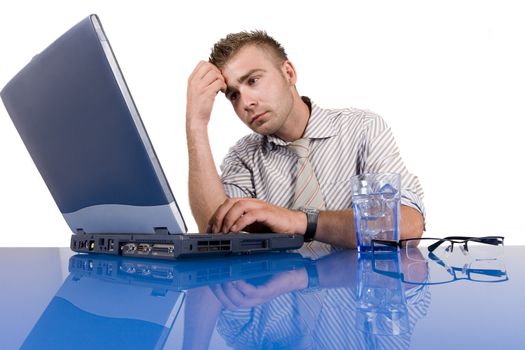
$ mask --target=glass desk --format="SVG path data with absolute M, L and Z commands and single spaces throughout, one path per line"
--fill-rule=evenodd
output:
M 357 257 L 357 251 L 347 250 L 306 258 L 298 252 L 278 253 L 193 260 L 188 259 L 175 262 L 74 254 L 67 248 L 0 248 L 0 336 L 2 349 L 101 349 L 209 349 L 410 349 L 523 348 L 525 333 L 520 314 L 525 314 L 525 246 L 505 246 L 503 257 L 479 265 L 472 261 L 449 267 L 453 277 L 441 284 L 431 284 L 437 274 L 430 267 L 405 259 L 401 253 Z

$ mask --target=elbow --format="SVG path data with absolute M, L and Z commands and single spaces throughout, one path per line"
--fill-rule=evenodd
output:
M 423 235 L 424 229 L 424 219 L 422 214 L 417 210 L 413 208 L 405 206 L 402 206 L 401 211 L 401 221 L 400 225 L 401 235 L 401 239 L 419 238 Z

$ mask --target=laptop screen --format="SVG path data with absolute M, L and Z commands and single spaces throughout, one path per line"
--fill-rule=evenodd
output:
M 142 122 L 97 15 L 91 15 L 73 27 L 42 52 L 34 57 L 2 90 L 1 96 L 7 110 L 55 201 L 73 232 L 98 233 L 155 233 L 155 228 L 165 228 L 171 233 L 185 233 L 187 229 L 181 214 Z

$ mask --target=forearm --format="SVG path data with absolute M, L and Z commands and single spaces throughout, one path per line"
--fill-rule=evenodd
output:
M 344 211 L 324 211 L 320 212 L 315 238 L 316 240 L 336 246 L 348 248 L 356 248 L 356 231 L 354 221 L 354 215 L 352 210 L 346 210 Z M 421 237 L 423 230 L 423 218 L 420 212 L 408 206 L 401 205 L 400 224 L 400 239 L 415 238 Z
M 197 127 L 187 122 L 187 135 L 189 162 L 189 196 L 191 209 L 198 226 L 199 232 L 205 232 L 207 227 L 208 222 L 217 208 L 225 201 L 226 197 L 222 183 L 216 169 L 210 146 L 206 127 Z
M 315 240 L 333 245 L 335 246 L 347 248 L 356 248 L 356 242 L 353 210 L 345 210 L 343 211 L 321 211 L 318 220 L 317 231 L 316 229 Z
M 186 295 L 184 321 L 183 348 L 200 349 L 208 349 L 211 337 L 222 308 L 220 303 L 208 287 L 200 287 L 200 288 L 189 290 Z
M 192 213 L 197 223 L 200 232 L 205 232 L 208 222 L 217 208 L 226 198 L 225 193 L 215 166 L 208 138 L 208 127 L 214 102 L 218 91 L 223 91 L 227 88 L 224 79 L 218 68 L 208 62 L 200 61 L 188 79 L 186 118 L 186 129 L 189 158 L 189 196 Z

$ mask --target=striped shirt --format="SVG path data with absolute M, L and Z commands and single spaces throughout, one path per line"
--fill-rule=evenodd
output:
M 350 178 L 354 175 L 365 173 L 383 173 L 392 172 L 401 174 L 401 204 L 414 208 L 425 215 L 423 203 L 423 191 L 417 177 L 408 172 L 402 160 L 390 128 L 380 116 L 370 111 L 351 108 L 345 109 L 323 109 L 303 97 L 304 101 L 311 107 L 311 114 L 303 137 L 311 139 L 310 161 L 317 178 L 326 204 L 326 210 L 342 210 L 351 208 Z M 287 147 L 288 143 L 272 135 L 268 136 L 253 133 L 242 138 L 230 149 L 221 166 L 222 173 L 221 178 L 227 197 L 248 197 L 257 198 L 279 207 L 292 208 L 296 177 L 297 155 Z

